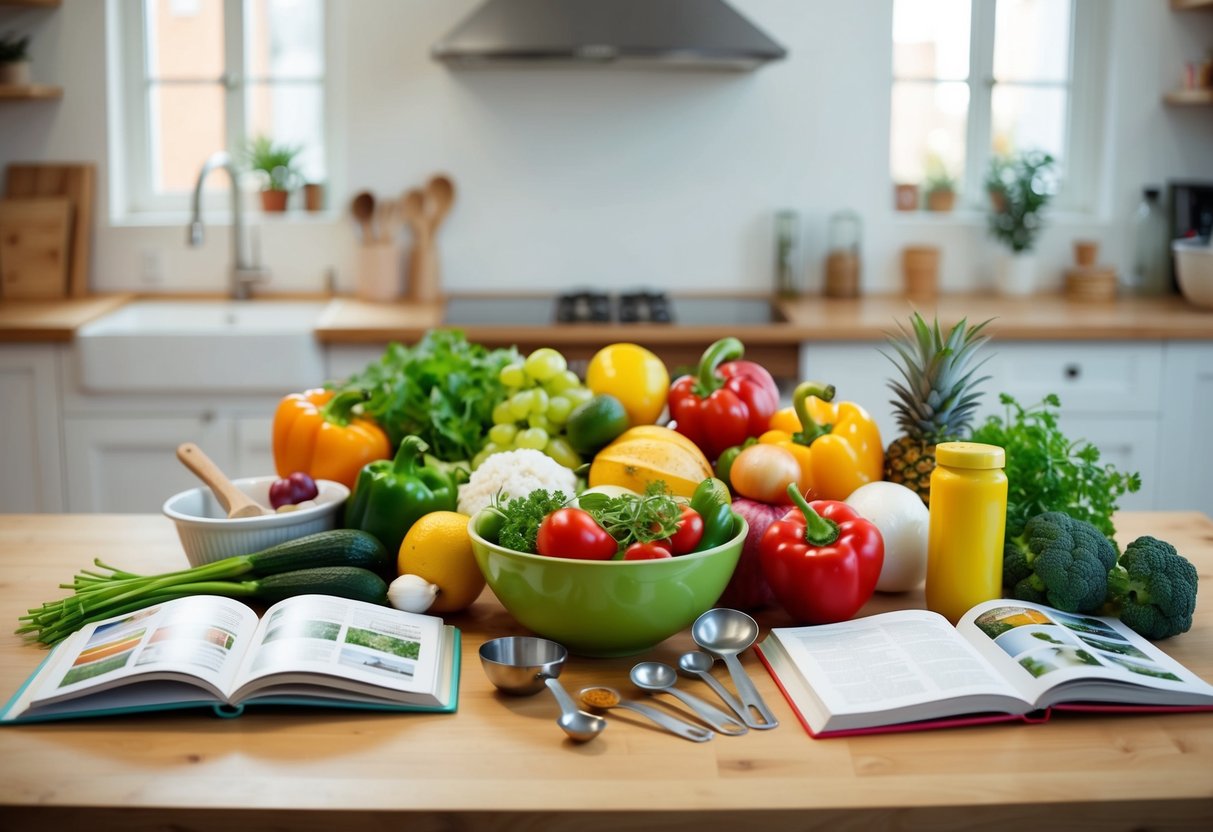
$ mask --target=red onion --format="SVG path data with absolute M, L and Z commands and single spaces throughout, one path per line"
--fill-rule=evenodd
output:
M 759 551 L 759 542 L 769 525 L 785 515 L 790 509 L 785 505 L 775 505 L 740 497 L 733 501 L 733 509 L 747 520 L 749 528 L 737 568 L 716 605 L 742 610 L 755 610 L 774 604 L 776 599 L 761 570 Z

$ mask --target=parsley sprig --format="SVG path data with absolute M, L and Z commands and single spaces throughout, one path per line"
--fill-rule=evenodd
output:
M 649 483 L 643 495 L 623 494 L 613 497 L 598 493 L 583 494 L 579 500 L 580 507 L 590 513 L 599 524 L 619 543 L 621 549 L 635 543 L 665 539 L 676 531 L 681 514 L 681 507 L 662 480 Z
M 503 500 L 499 494 L 493 499 L 492 506 L 503 515 L 504 520 L 498 535 L 498 544 L 506 548 L 527 553 L 536 553 L 536 539 L 539 527 L 548 514 L 566 506 L 570 501 L 563 492 L 535 489 L 525 497 L 519 497 Z
M 1111 463 L 1100 465 L 1100 450 L 1085 440 L 1070 441 L 1058 427 L 1060 398 L 1052 393 L 1035 405 L 1024 407 L 1006 392 L 999 399 L 1006 409 L 1004 417 L 991 416 L 972 433 L 972 441 L 1002 446 L 1006 453 L 1006 472 L 1008 483 L 1007 538 L 1020 535 L 1029 518 L 1047 511 L 1060 511 L 1074 518 L 1090 522 L 1110 537 L 1115 533 L 1111 518 L 1117 507 L 1117 499 L 1125 493 L 1139 491 L 1141 484 L 1140 474 L 1119 472 Z

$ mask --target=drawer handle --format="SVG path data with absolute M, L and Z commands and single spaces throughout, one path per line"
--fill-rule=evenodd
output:
M 1077 364 L 1069 364 L 1065 366 L 1063 373 L 1066 379 L 1071 380 L 1077 380 L 1081 375 L 1081 367 Z

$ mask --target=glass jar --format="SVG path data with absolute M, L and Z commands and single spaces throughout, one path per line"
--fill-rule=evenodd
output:
M 858 214 L 850 210 L 842 210 L 830 215 L 828 227 L 828 250 L 825 266 L 824 294 L 829 297 L 858 297 L 861 271 L 860 264 L 860 254 L 862 238 L 862 223 Z
M 999 446 L 967 442 L 949 442 L 936 445 L 936 467 L 931 475 L 930 490 L 926 603 L 928 608 L 943 615 L 954 624 L 974 604 L 1001 597 L 1002 569 L 1008 486 L 1004 471 L 1005 451 Z
M 797 277 L 796 263 L 799 259 L 799 215 L 793 210 L 782 210 L 776 213 L 776 241 L 775 286 L 776 295 L 785 298 L 798 296 L 801 292 Z

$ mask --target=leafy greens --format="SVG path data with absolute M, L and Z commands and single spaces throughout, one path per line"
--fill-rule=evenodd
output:
M 416 435 L 428 444 L 433 455 L 444 461 L 468 460 L 480 450 L 484 436 L 492 423 L 492 409 L 505 395 L 499 377 L 501 367 L 520 359 L 516 349 L 488 349 L 482 345 L 469 343 L 462 331 L 451 329 L 429 330 L 416 345 L 408 346 L 395 342 L 390 344 L 382 357 L 340 383 L 332 385 L 338 392 L 356 390 L 366 396 L 362 411 L 386 431 L 393 447 L 397 447 L 405 436 Z
M 1006 535 L 1008 539 L 1020 535 L 1030 517 L 1051 511 L 1061 512 L 1094 525 L 1110 538 L 1115 533 L 1111 518 L 1117 507 L 1117 499 L 1125 493 L 1138 491 L 1141 485 L 1140 474 L 1119 472 L 1111 463 L 1100 465 L 1100 450 L 1085 440 L 1070 441 L 1058 427 L 1060 400 L 1055 394 L 1048 395 L 1041 402 L 1026 408 L 1005 392 L 999 400 L 1006 408 L 1005 417 L 991 416 L 972 433 L 971 441 L 999 446 L 1005 449 L 1008 496 Z

